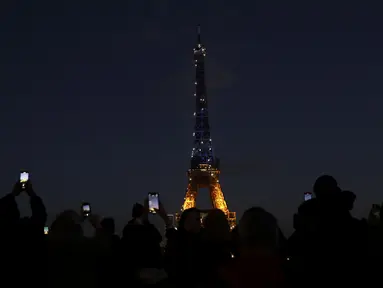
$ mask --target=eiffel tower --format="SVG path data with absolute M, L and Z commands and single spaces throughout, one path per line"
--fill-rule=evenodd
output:
M 181 211 L 191 208 L 196 207 L 196 201 L 199 188 L 208 188 L 213 208 L 222 210 L 225 214 L 231 227 L 236 226 L 236 216 L 235 212 L 229 212 L 219 181 L 220 171 L 219 159 L 214 156 L 208 116 L 209 112 L 205 81 L 205 65 L 206 49 L 201 42 L 200 29 L 200 25 L 197 28 L 197 42 L 194 48 L 194 64 L 196 73 L 195 82 L 195 91 L 194 95 L 196 103 L 196 109 L 194 113 L 195 120 L 194 133 L 194 145 L 192 149 L 190 168 L 187 173 L 188 179 L 188 184 L 184 201 Z

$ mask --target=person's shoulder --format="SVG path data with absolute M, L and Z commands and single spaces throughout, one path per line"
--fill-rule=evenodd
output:
M 130 219 L 132 220 L 129 220 L 126 226 L 130 225 L 134 225 L 135 223 L 135 219 Z
M 352 225 L 360 230 L 366 230 L 367 232 L 368 228 L 368 224 L 366 220 L 367 219 L 358 219 L 354 217 L 352 217 L 351 220 Z
M 135 224 L 130 221 L 129 220 L 128 224 L 125 225 L 123 229 L 123 234 L 128 233 L 130 231 L 134 230 L 134 226 L 136 226 Z
M 142 228 L 148 231 L 151 231 L 151 233 L 155 233 L 158 234 L 156 233 L 160 234 L 160 233 L 154 224 L 150 223 L 146 223 L 148 224 L 142 225 Z
M 300 214 L 304 214 L 308 213 L 313 212 L 313 211 L 318 209 L 319 202 L 318 201 L 316 198 L 313 198 L 303 202 L 298 208 L 298 213 Z

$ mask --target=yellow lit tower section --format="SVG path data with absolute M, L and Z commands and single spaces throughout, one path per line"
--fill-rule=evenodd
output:
M 195 123 L 193 135 L 194 139 L 194 143 L 191 155 L 191 163 L 190 168 L 187 173 L 188 175 L 188 185 L 182 209 L 182 211 L 191 208 L 196 207 L 196 200 L 199 188 L 208 188 L 213 207 L 222 210 L 226 215 L 231 225 L 235 225 L 236 219 L 235 212 L 229 212 L 219 181 L 220 170 L 219 167 L 219 159 L 214 156 L 211 136 L 210 134 L 208 101 L 206 92 L 205 77 L 205 59 L 207 51 L 201 42 L 200 31 L 200 25 L 198 29 L 197 43 L 193 50 L 194 51 L 195 81 L 195 93 L 194 93 L 196 109 L 194 113 Z

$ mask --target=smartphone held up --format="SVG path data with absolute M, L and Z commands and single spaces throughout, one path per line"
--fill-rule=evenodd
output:
M 149 194 L 148 192 L 148 198 L 149 212 L 155 214 L 158 209 L 159 211 L 159 193 L 150 192 Z
M 81 210 L 83 217 L 88 217 L 91 213 L 91 207 L 89 203 L 83 203 L 81 209 Z
M 312 199 L 312 193 L 310 192 L 305 192 L 304 195 L 304 201 L 308 201 L 308 200 Z
M 26 184 L 29 180 L 29 173 L 26 171 L 22 171 L 20 172 L 20 176 L 19 180 L 21 184 L 22 189 L 25 189 L 26 185 Z

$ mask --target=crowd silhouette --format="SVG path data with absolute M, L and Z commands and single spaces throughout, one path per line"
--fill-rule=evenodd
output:
M 291 287 L 323 287 L 333 285 L 348 287 L 364 285 L 379 285 L 382 268 L 382 247 L 383 225 L 381 219 L 382 209 L 380 205 L 374 207 L 367 219 L 356 219 L 350 215 L 356 197 L 353 192 L 342 190 L 333 177 L 325 175 L 318 178 L 313 187 L 315 197 L 302 203 L 294 216 L 294 233 L 286 240 L 274 216 L 260 207 L 252 207 L 245 211 L 237 226 L 231 230 L 222 210 L 211 210 L 201 222 L 201 213 L 196 207 L 183 212 L 177 227 L 173 227 L 162 204 L 156 212 L 167 227 L 165 248 L 160 245 L 163 239 L 158 230 L 148 220 L 148 201 L 133 206 L 132 219 L 125 226 L 121 237 L 115 235 L 114 218 L 103 218 L 91 213 L 86 217 L 72 210 L 67 210 L 60 213 L 53 222 L 48 233 L 43 233 L 47 215 L 43 201 L 35 192 L 30 181 L 15 184 L 12 192 L 0 199 L 0 214 L 2 254 L 2 285 L 12 285 L 18 287 L 22 285 L 56 287 L 168 287 L 258 287 L 262 288 Z M 30 198 L 32 217 L 21 218 L 15 199 L 21 193 L 26 193 Z M 94 228 L 94 237 L 84 237 L 81 223 L 88 220 Z

